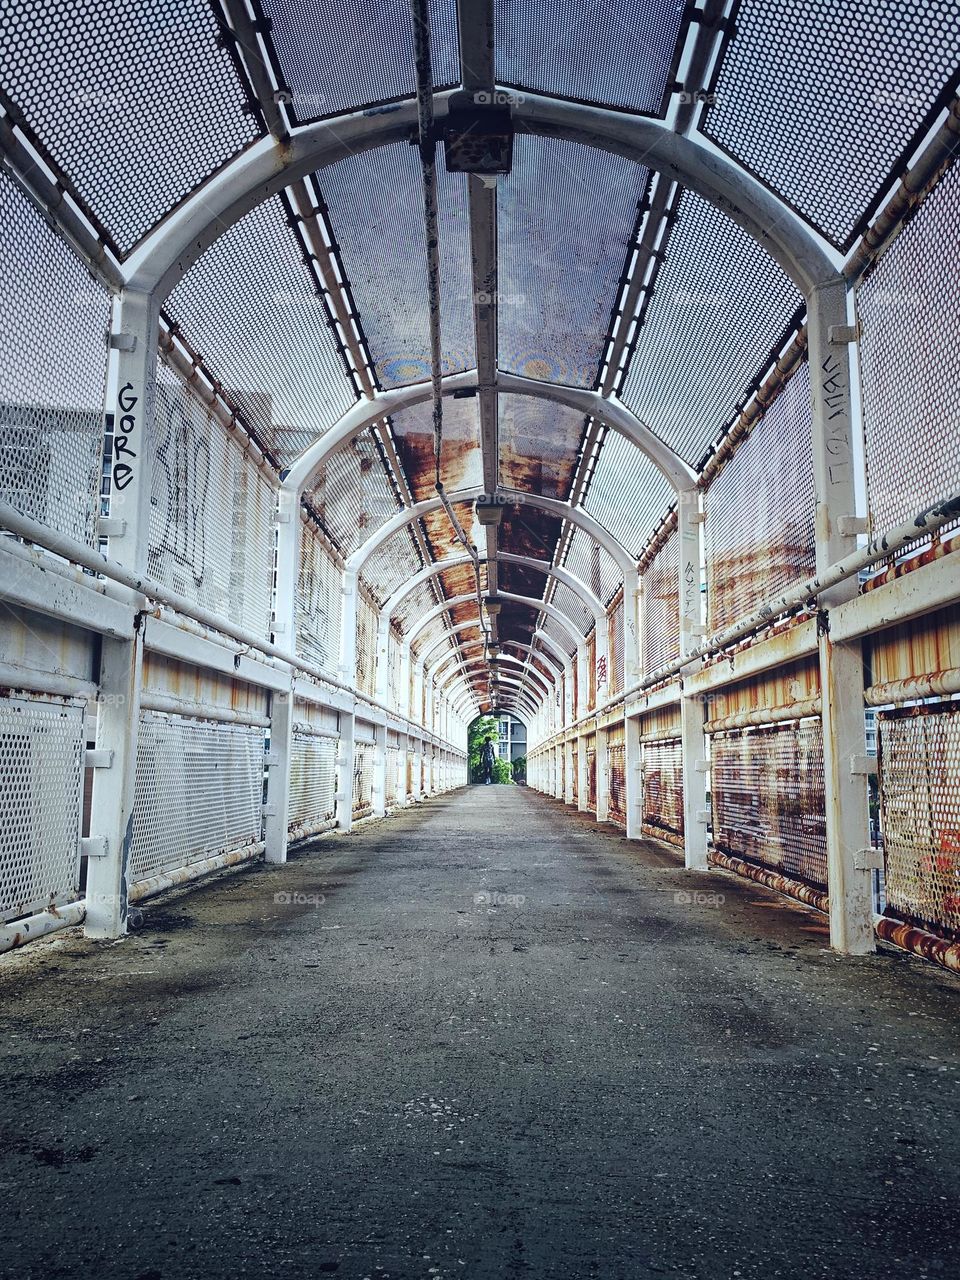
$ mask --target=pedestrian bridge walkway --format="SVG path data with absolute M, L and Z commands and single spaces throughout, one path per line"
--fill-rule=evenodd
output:
M 173 890 L 145 908 L 142 926 L 113 948 L 66 934 L 13 957 L 0 973 L 5 1253 L 21 1276 L 140 1276 L 547 1277 L 830 1277 L 899 1271 L 932 1279 L 957 1274 L 960 1132 L 956 1123 L 958 979 L 909 956 L 837 957 L 819 914 L 720 870 L 690 876 L 665 846 L 631 841 L 521 787 L 463 788 L 393 818 L 307 845 L 285 867 L 238 869 L 192 891 Z

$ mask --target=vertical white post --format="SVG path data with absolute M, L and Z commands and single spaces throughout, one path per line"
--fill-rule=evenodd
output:
M 390 619 L 388 615 L 381 613 L 378 620 L 378 627 L 376 645 L 376 660 L 375 699 L 384 704 L 388 703 L 390 689 L 389 654 L 390 628 Z
M 624 579 L 623 625 L 624 688 L 629 688 L 641 677 L 639 631 L 639 592 L 638 573 L 633 571 L 632 580 Z
M 870 847 L 867 775 L 854 771 L 858 759 L 866 755 L 862 656 L 860 642 L 833 644 L 827 629 L 822 629 L 819 644 L 824 760 L 827 857 L 831 945 L 840 952 L 863 955 L 875 950 L 872 916 L 872 873 L 858 855 Z M 846 282 L 839 276 L 815 289 L 808 301 L 808 338 L 813 407 L 813 452 L 816 501 L 816 567 L 818 572 L 855 549 L 854 431 L 862 430 L 859 422 L 855 424 L 850 392 L 851 376 L 849 345 L 856 333 L 848 324 Z M 855 577 L 819 596 L 820 608 L 829 609 L 857 595 L 858 584 Z
M 687 869 L 707 869 L 707 783 L 706 764 L 707 754 L 704 727 L 704 705 L 699 697 L 689 695 L 682 686 L 680 709 L 684 826 L 684 858 Z M 678 493 L 679 589 L 680 638 L 681 655 L 685 656 L 697 648 L 703 635 L 700 534 L 701 528 L 699 493 L 695 488 Z
M 576 654 L 577 668 L 577 706 L 576 713 L 577 719 L 584 716 L 588 713 L 589 691 L 589 664 L 587 660 L 586 644 L 578 641 Z
M 372 783 L 372 815 L 382 818 L 386 812 L 387 745 L 387 728 L 385 723 L 376 725 L 376 738 L 374 748 L 374 759 Z
M 596 816 L 598 822 L 605 822 L 609 814 L 609 787 L 610 783 L 609 758 L 607 731 L 598 727 L 595 740 L 596 747 L 597 809 Z
M 353 786 L 355 762 L 355 715 L 352 710 L 339 712 L 339 741 L 336 765 L 336 787 L 335 816 L 338 827 L 345 832 L 352 830 L 353 814 Z
M 343 572 L 341 588 L 342 599 L 339 662 L 339 679 L 352 688 L 356 688 L 357 678 L 357 634 L 358 612 L 358 574 L 355 568 L 346 567 Z
M 601 611 L 594 618 L 595 652 L 594 656 L 595 666 L 596 698 L 596 707 L 600 706 L 608 694 L 610 686 L 610 662 L 608 620 L 606 614 Z
M 642 784 L 640 742 L 640 717 L 630 716 L 625 719 L 625 776 L 626 834 L 628 839 L 640 839 L 642 835 L 641 825 L 642 813 Z
M 579 812 L 585 812 L 588 808 L 587 781 L 587 764 L 586 741 L 583 731 L 581 731 L 575 742 L 575 753 L 577 773 L 577 807 Z
M 113 753 L 111 768 L 94 770 L 90 832 L 104 850 L 102 857 L 88 859 L 85 934 L 92 938 L 121 937 L 127 930 L 129 874 L 142 682 L 142 632 L 139 615 L 132 640 L 101 639 L 96 739 L 97 749 Z M 112 558 L 141 574 L 146 572 L 149 544 L 151 477 L 150 443 L 155 402 L 157 343 L 159 307 L 153 296 L 127 290 L 114 307 L 110 339 L 111 353 L 110 399 L 106 412 L 113 414 L 109 553 Z
M 265 821 L 265 862 L 283 864 L 287 856 L 289 799 L 295 706 L 294 683 L 291 675 L 290 689 L 271 694 L 270 710 L 271 718 L 270 757 L 267 772 L 267 791 Z M 282 489 L 279 496 L 277 522 L 277 568 L 274 619 L 275 643 L 292 656 L 296 651 L 296 590 L 299 571 L 300 540 L 302 533 L 298 498 L 295 492 Z

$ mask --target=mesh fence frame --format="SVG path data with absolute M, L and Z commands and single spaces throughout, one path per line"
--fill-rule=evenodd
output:
M 264 636 L 270 631 L 277 490 L 244 452 L 239 443 L 190 391 L 178 375 L 161 364 L 158 372 L 156 410 L 150 431 L 151 490 L 149 574 L 188 599 Z
M 306 498 L 333 541 L 346 553 L 354 551 L 400 509 L 400 502 L 388 475 L 373 433 L 368 430 L 333 453 L 316 473 Z
M 355 746 L 352 792 L 352 817 L 357 819 L 367 816 L 372 812 L 373 798 L 373 772 L 375 747 L 371 744 L 357 742 Z
M 5 921 L 74 900 L 78 897 L 85 733 L 83 704 L 17 695 L 5 689 L 0 702 L 0 818 L 3 841 L 0 850 L 0 921 Z
M 25 515 L 91 546 L 97 541 L 107 355 L 105 336 L 110 324 L 110 298 L 8 178 L 0 172 L 0 213 L 5 231 L 0 243 L 0 341 L 5 355 L 0 375 L 0 497 Z
M 116 245 L 126 250 L 170 208 L 258 135 L 227 48 L 221 42 L 212 6 L 198 0 L 33 0 L 29 5 L 7 0 L 0 7 L 0 80 L 29 129 L 63 169 L 77 193 Z
M 302 526 L 300 544 L 300 565 L 297 579 L 295 605 L 297 654 L 333 675 L 338 672 L 339 656 L 338 651 L 342 601 L 342 573 L 318 531 L 310 522 Z
M 587 740 L 586 753 L 587 799 L 587 809 L 596 814 L 597 808 L 597 760 L 596 741 L 595 737 Z
M 955 701 L 879 713 L 879 802 L 885 866 L 886 913 L 917 922 L 953 938 L 960 936 L 960 702 Z
M 386 749 L 386 773 L 385 802 L 388 807 L 396 806 L 400 798 L 400 780 L 401 748 L 389 745 Z
M 808 721 L 716 734 L 711 737 L 711 767 L 714 845 L 725 853 L 740 856 L 822 889 L 827 883 L 823 746 L 820 720 Z
M 615 606 L 609 611 L 607 620 L 608 632 L 609 665 L 609 678 L 608 693 L 611 697 L 622 693 L 624 689 L 624 603 L 622 597 Z
M 334 822 L 335 810 L 337 738 L 320 736 L 295 728 L 292 741 L 288 819 L 289 833 L 307 832 Z
M 683 809 L 682 760 L 681 740 L 677 737 L 642 742 L 640 756 L 642 788 L 641 828 L 644 833 L 674 843 L 682 843 L 684 828 Z
M 357 617 L 357 686 L 360 691 L 372 696 L 375 691 L 376 681 L 378 619 L 377 610 L 371 601 L 361 594 L 358 600 Z
M 644 673 L 649 675 L 680 655 L 679 585 L 679 539 L 674 531 L 651 560 L 641 578 L 641 637 Z
M 593 473 L 581 504 L 585 510 L 602 524 L 635 556 L 639 556 L 659 516 L 667 509 L 676 496 L 670 482 L 631 441 L 613 431 L 606 431 Z
M 627 820 L 626 761 L 626 752 L 622 727 L 618 738 L 612 729 L 608 735 L 608 782 L 609 788 L 607 817 L 610 822 L 625 829 Z
M 259 437 L 282 464 L 289 464 L 306 446 L 329 427 L 354 403 L 355 397 L 321 298 L 317 295 L 281 202 L 276 198 L 259 205 L 223 233 L 182 278 L 167 300 L 165 312 L 203 352 L 207 367 L 220 379 Z
M 142 711 L 140 718 L 130 863 L 132 885 L 162 873 L 187 866 L 219 854 L 257 844 L 262 838 L 262 808 L 264 761 L 264 731 L 259 727 L 201 721 L 169 713 Z
M 960 330 L 955 300 L 955 282 L 960 269 L 960 166 L 955 163 L 861 282 L 856 293 L 861 335 L 859 346 L 869 505 L 874 535 L 882 533 L 953 491 L 960 473 L 960 377 L 956 359 Z
M 802 0 L 744 0 L 736 15 L 736 34 L 724 59 L 705 126 L 708 134 L 738 157 L 816 223 L 836 243 L 848 244 L 887 177 L 934 109 L 949 78 L 955 84 L 960 45 L 955 6 L 948 0 L 905 4 L 879 0 L 863 0 L 854 7 L 844 0 L 818 0 L 815 7 Z
M 805 361 L 751 432 L 738 446 L 709 487 L 706 503 L 705 540 L 709 629 L 717 631 L 815 571 L 814 524 L 815 502 L 812 451 L 812 415 L 809 370 Z
M 688 189 L 680 198 L 678 216 L 619 396 L 656 434 L 691 463 L 696 464 L 746 395 L 753 379 L 768 366 L 770 355 L 802 308 L 802 299 L 793 283 L 755 241 L 723 214 Z

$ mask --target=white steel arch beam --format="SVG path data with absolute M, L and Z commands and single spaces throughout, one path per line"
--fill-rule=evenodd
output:
M 528 698 L 533 706 L 538 705 L 526 687 L 513 677 L 505 675 L 498 683 L 508 689 L 519 697 Z M 470 687 L 470 674 L 459 670 L 448 673 L 447 679 L 442 687 L 442 691 L 449 694 L 449 690 L 463 684 Z
M 501 648 L 508 645 L 525 650 L 538 657 L 558 676 L 573 663 L 569 655 L 563 655 L 563 665 L 551 654 L 515 640 L 502 641 L 498 642 Z M 479 627 L 479 623 L 473 619 L 455 624 L 447 629 L 430 645 L 418 657 L 426 666 L 430 657 L 440 645 L 453 638 L 456 633 L 466 629 Z M 553 646 L 555 653 L 563 653 L 557 646 Z
M 557 621 L 575 640 L 581 647 L 585 642 L 584 638 L 571 621 L 562 611 L 540 599 L 500 591 L 498 599 L 530 606 L 532 610 L 543 613 Z M 422 617 L 403 639 L 412 646 L 415 642 L 416 636 L 432 622 L 450 609 L 464 603 L 476 603 L 476 594 L 469 593 L 443 601 Z
M 537 679 L 535 681 L 547 696 L 551 696 L 554 690 L 545 676 L 534 669 L 529 668 L 523 660 L 511 654 L 501 654 L 494 662 L 490 662 L 481 655 L 468 656 L 458 650 L 446 655 L 428 675 L 436 685 L 441 675 L 451 663 L 459 663 L 462 670 L 473 669 L 486 670 L 499 679 L 501 672 L 501 664 L 505 664 L 509 672 L 517 674 L 522 680 L 526 674 Z
M 838 255 L 780 198 L 735 161 L 696 135 L 680 136 L 659 119 L 575 103 L 525 90 L 522 96 L 511 94 L 514 123 L 528 133 L 564 138 L 618 154 L 691 188 L 735 221 L 778 262 L 805 295 L 838 276 Z M 201 254 L 245 213 L 292 183 L 347 156 L 391 143 L 408 142 L 418 121 L 417 103 L 412 99 L 387 106 L 363 109 L 329 120 L 295 127 L 282 144 L 270 136 L 257 141 L 208 179 L 138 242 L 122 267 L 126 288 L 164 298 Z M 435 94 L 433 110 L 438 123 L 448 114 L 450 92 Z

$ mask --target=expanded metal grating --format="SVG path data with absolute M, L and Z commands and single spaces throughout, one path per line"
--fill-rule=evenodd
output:
M 6 921 L 73 900 L 78 896 L 84 745 L 84 707 L 79 704 L 12 696 L 0 697 L 0 830 L 4 834 L 0 852 L 0 920 Z
M 638 556 L 647 542 L 657 521 L 667 509 L 674 498 L 674 490 L 671 484 L 637 447 L 624 437 L 612 431 L 607 430 L 582 507 L 607 528 L 633 556 Z
M 273 44 L 291 94 L 290 104 L 297 119 L 301 122 L 412 94 L 416 88 L 411 9 L 408 0 L 263 0 L 263 8 L 271 21 Z M 454 0 L 434 0 L 429 4 L 433 81 L 437 88 L 459 82 L 456 12 Z
M 301 530 L 300 549 L 300 565 L 296 587 L 296 650 L 299 655 L 334 675 L 337 671 L 339 662 L 339 638 L 342 596 L 342 573 L 324 545 L 319 532 L 308 522 Z
M 705 542 L 710 630 L 717 630 L 742 617 L 795 582 L 815 572 L 811 391 L 808 365 L 803 363 L 748 437 L 740 442 L 709 488 L 706 501 Z
M 680 738 L 650 742 L 643 742 L 641 746 L 642 828 L 646 833 L 676 843 L 682 839 L 684 827 L 683 816 L 682 755 Z
M 306 834 L 333 821 L 335 814 L 336 768 L 337 740 L 332 737 L 322 737 L 295 729 L 292 740 L 288 828 L 291 833 Z
M 743 0 L 736 15 L 736 36 L 726 54 L 707 121 L 707 132 L 780 192 L 838 243 L 847 241 L 869 203 L 929 115 L 960 60 L 960 32 L 954 0 L 861 0 L 855 5 L 838 0 Z
M 953 936 L 960 935 L 960 702 L 949 702 L 880 713 L 878 717 L 879 741 L 879 787 L 881 826 L 885 863 L 886 912 L 917 921 Z
M 60 164 L 80 195 L 123 250 L 127 248 L 180 199 L 257 135 L 252 118 L 244 112 L 245 98 L 228 51 L 220 45 L 212 6 L 202 0 L 36 0 L 27 6 L 18 0 L 5 0 L 0 6 L 0 81 L 36 137 Z
M 742 229 L 690 190 L 680 197 L 677 218 L 620 395 L 630 408 L 668 444 L 695 465 L 742 400 L 752 379 L 761 374 L 803 301 L 794 286 L 777 265 Z
M 380 383 L 387 388 L 430 378 L 429 313 L 427 283 L 427 261 L 421 164 L 417 150 L 404 143 L 347 156 L 316 176 L 329 208 L 334 231 Z M 466 174 L 448 174 L 441 164 L 437 172 L 440 225 L 442 365 L 444 374 L 475 367 Z
M 402 800 L 401 785 L 401 776 L 403 764 L 401 749 L 389 745 L 386 749 L 386 777 L 385 798 L 387 807 L 394 807 Z
M 264 730 L 255 726 L 205 722 L 167 713 L 143 711 L 140 718 L 129 877 L 133 885 L 161 873 L 186 866 L 219 854 L 253 845 L 261 840 L 264 761 Z
M 573 0 L 556 0 L 548 6 L 536 7 L 519 0 L 496 0 L 496 43 L 498 80 L 550 94 L 649 112 L 659 112 L 672 62 L 683 6 L 675 0 L 650 0 L 642 5 L 616 0 L 599 8 L 578 4 Z
M 678 657 L 680 652 L 679 599 L 679 564 L 678 537 L 674 531 L 656 554 L 641 577 L 641 642 L 644 672 L 649 675 Z
M 960 166 L 954 165 L 915 213 L 857 290 L 858 309 L 862 330 L 860 353 L 869 503 L 875 534 L 880 534 L 956 490 L 960 464 L 960 377 L 956 356 L 960 338 L 960 324 L 956 304 L 956 278 L 960 268 L 960 241 L 957 230 L 960 213 Z
M 582 386 L 594 386 L 609 324 L 611 307 L 649 175 L 648 171 L 616 155 L 563 140 L 517 135 L 512 172 L 499 184 L 498 235 L 500 250 L 499 297 L 499 364 L 502 369 L 540 380 Z
M 80 263 L 6 176 L 0 172 L 0 214 L 5 232 L 0 242 L 0 341 L 4 354 L 0 380 L 0 498 L 25 515 L 88 544 L 94 544 L 99 503 L 106 360 L 105 334 L 109 326 L 110 308 L 108 293 L 89 276 Z
M 823 743 L 820 721 L 809 721 L 714 735 L 711 740 L 711 769 L 713 816 L 713 844 L 723 852 L 741 856 L 818 887 L 827 887 Z
M 367 431 L 333 453 L 316 473 L 305 497 L 335 543 L 346 553 L 352 552 L 369 539 L 401 506 L 387 471 L 372 431 Z
M 229 434 L 175 373 L 160 365 L 151 440 L 151 489 L 149 573 L 188 599 L 264 636 L 270 630 L 276 491 L 265 473 L 245 454 L 236 437 Z
M 316 293 L 281 202 L 276 198 L 257 207 L 226 231 L 203 255 L 171 293 L 166 308 L 170 318 L 180 326 L 264 442 L 282 462 L 289 463 L 316 437 L 334 423 L 356 399 L 338 350 L 322 299 Z
M 367 816 L 372 812 L 374 748 L 371 744 L 356 743 L 354 754 L 352 804 L 352 814 L 355 819 Z

